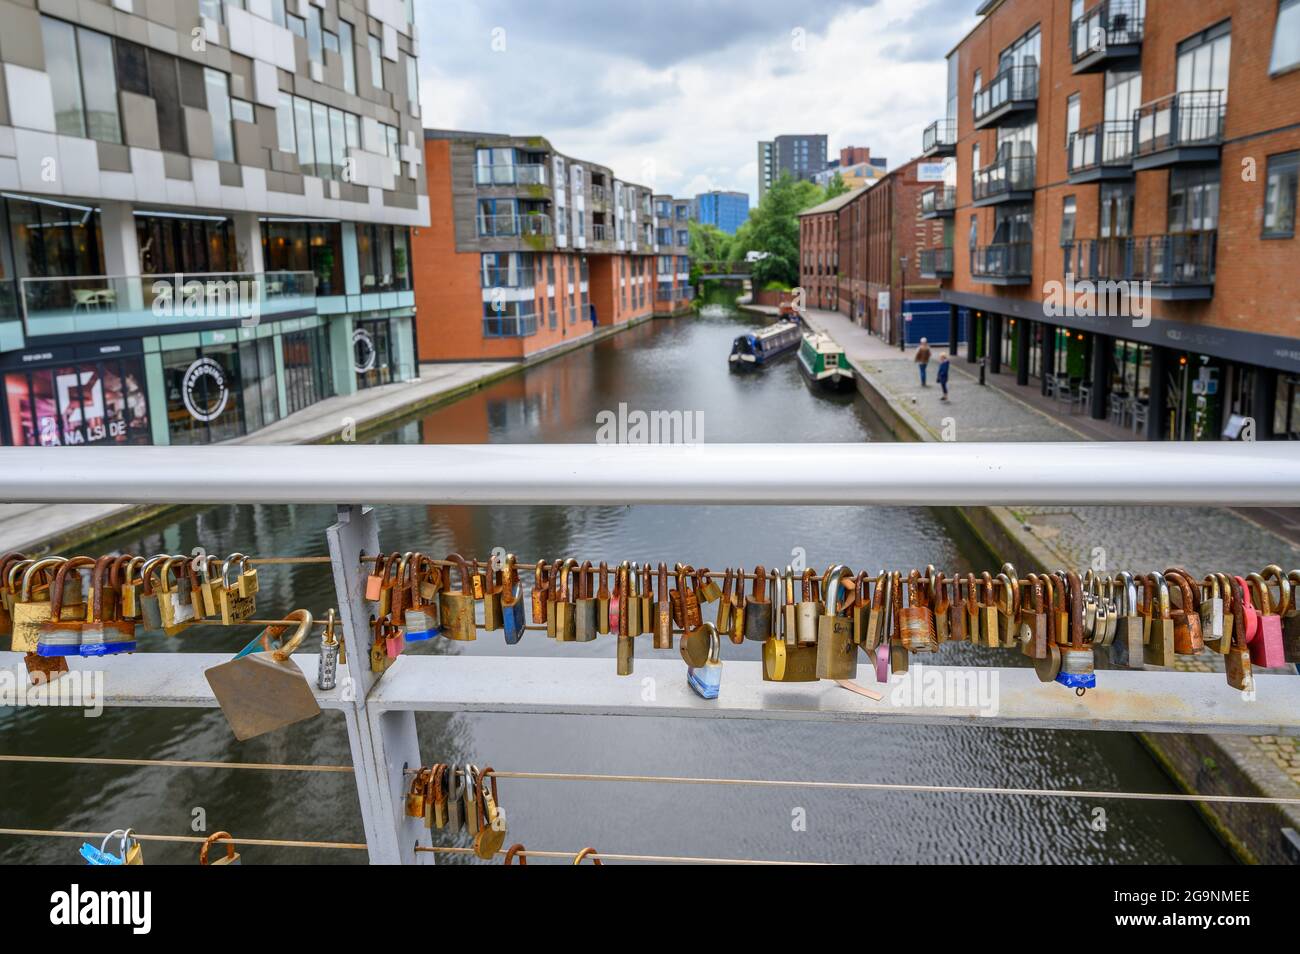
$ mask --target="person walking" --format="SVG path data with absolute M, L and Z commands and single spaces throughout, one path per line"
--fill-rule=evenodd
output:
M 922 387 L 927 387 L 927 370 L 931 355 L 927 338 L 921 337 L 914 359 L 917 364 L 919 369 L 920 381 Z
M 937 380 L 943 392 L 940 400 L 943 402 L 948 402 L 949 356 L 947 353 L 941 353 L 937 375 Z

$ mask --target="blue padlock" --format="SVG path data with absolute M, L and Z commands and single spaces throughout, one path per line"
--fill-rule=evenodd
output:
M 720 656 L 720 640 L 713 624 L 705 623 L 709 638 L 708 656 L 703 665 L 696 667 L 688 665 L 687 683 L 690 688 L 702 698 L 710 700 L 719 698 L 722 667 Z
M 421 554 L 407 554 L 402 559 L 398 573 L 397 587 L 402 587 L 406 602 L 403 607 L 401 623 L 404 631 L 404 638 L 407 643 L 425 641 L 441 634 L 439 606 L 436 595 L 431 602 L 426 602 L 421 589 L 423 581 L 421 574 L 430 572 L 434 564 Z
M 522 595 L 522 586 L 517 570 L 514 554 L 507 554 L 505 565 L 501 599 L 502 619 L 506 644 L 513 645 L 519 643 L 525 632 L 526 623 Z

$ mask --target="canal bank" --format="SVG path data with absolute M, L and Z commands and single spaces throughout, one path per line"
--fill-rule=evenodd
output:
M 451 402 L 512 375 L 652 320 L 651 315 L 621 324 L 595 328 L 591 332 L 514 362 L 449 362 L 421 364 L 418 379 L 383 385 L 325 399 L 247 436 L 224 441 L 219 446 L 329 443 L 366 441 L 404 417 Z M 164 506 L 129 506 L 92 504 L 60 505 L 0 504 L 0 553 L 17 551 L 33 554 L 75 549 L 86 543 L 155 518 L 175 508 Z
M 1107 567 L 1187 565 L 1198 578 L 1215 567 L 1257 568 L 1273 562 L 1300 566 L 1300 548 L 1227 508 L 1162 508 L 1158 511 L 1126 507 L 965 507 L 956 511 L 988 548 L 1021 567 L 1090 567 L 1099 556 Z M 950 402 L 941 402 L 937 386 L 922 387 L 912 352 L 894 350 L 837 312 L 809 310 L 805 323 L 837 340 L 855 367 L 858 392 L 891 435 L 898 441 L 1087 441 L 1091 437 L 1003 390 L 983 385 L 956 360 L 950 363 Z M 1143 745 L 1180 788 L 1191 794 L 1300 798 L 1300 747 L 1295 739 L 1274 737 L 1139 735 Z M 1267 863 L 1296 863 L 1300 843 L 1283 831 L 1300 832 L 1300 807 L 1199 802 L 1198 808 L 1205 820 L 1241 861 Z M 1219 657 L 1206 655 L 1180 665 L 1196 669 L 1222 668 Z

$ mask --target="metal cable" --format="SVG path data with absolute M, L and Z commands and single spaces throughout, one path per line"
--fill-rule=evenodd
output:
M 345 765 L 312 765 L 269 763 L 250 763 L 194 760 L 101 758 L 97 757 L 67 757 L 28 755 L 0 755 L 0 762 L 68 764 L 116 767 L 139 767 L 150 766 L 180 768 L 222 769 L 330 773 L 354 773 L 353 767 Z
M 245 846 L 311 848 L 353 850 L 369 850 L 365 843 L 351 843 L 273 839 L 231 838 L 222 840 L 221 845 L 232 844 Z M 0 828 L 0 835 L 44 837 L 75 838 L 85 840 L 106 838 L 111 832 L 100 832 L 10 828 Z M 208 838 L 202 836 L 180 836 L 141 834 L 132 830 L 131 837 L 139 841 L 203 844 Z
M 830 864 L 823 862 L 697 857 L 687 856 L 634 854 L 597 852 L 593 857 L 599 858 L 602 862 L 611 860 L 618 861 L 668 862 L 689 864 L 775 866 L 808 866 Z M 521 849 L 515 855 L 526 857 L 574 859 L 579 851 L 549 851 Z M 442 854 L 474 854 L 474 848 L 431 846 L 417 846 L 415 851 Z M 499 849 L 495 855 L 503 856 L 508 852 Z

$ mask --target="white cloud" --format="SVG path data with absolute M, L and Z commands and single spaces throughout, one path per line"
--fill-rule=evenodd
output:
M 655 20 L 628 18 L 621 34 L 606 14 L 616 5 L 573 0 L 531 3 L 525 15 L 440 3 L 421 6 L 424 123 L 431 127 L 542 135 L 567 154 L 613 167 L 619 176 L 685 197 L 712 187 L 756 193 L 756 142 L 783 133 L 827 133 L 832 155 L 843 145 L 867 146 L 896 166 L 917 154 L 924 125 L 944 114 L 946 73 L 943 55 L 974 24 L 974 0 L 879 0 L 870 6 L 823 3 L 818 14 L 764 8 L 714 44 L 700 43 L 688 5 L 661 0 Z M 546 14 L 563 8 L 562 30 Z M 675 38 L 688 37 L 679 56 L 673 56 Z M 795 28 L 803 29 L 802 50 L 790 37 Z M 585 20 L 580 8 L 590 6 L 591 18 Z

